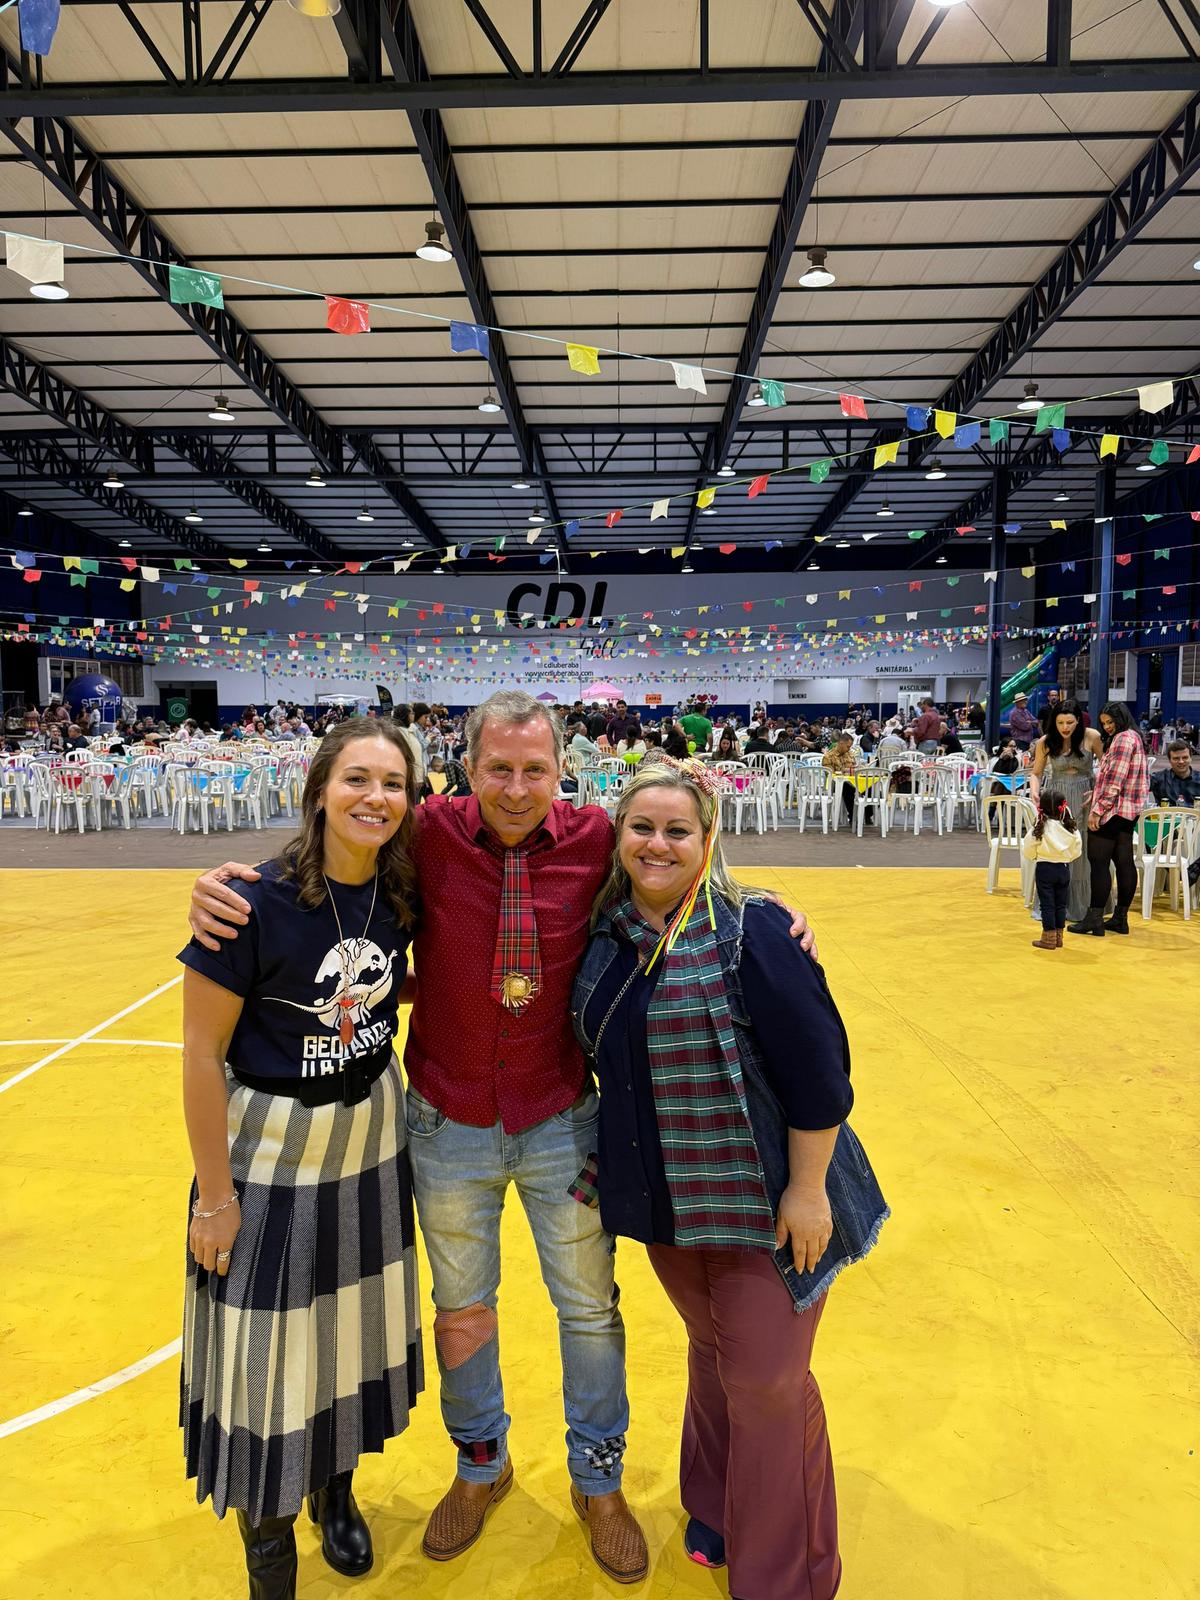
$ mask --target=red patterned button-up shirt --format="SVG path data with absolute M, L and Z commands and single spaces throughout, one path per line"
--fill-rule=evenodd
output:
M 1101 826 L 1115 816 L 1135 821 L 1146 804 L 1149 792 L 1148 766 L 1141 737 L 1135 730 L 1127 729 L 1116 734 L 1101 761 L 1096 776 L 1090 810 L 1098 816 Z
M 508 1134 L 520 1131 L 571 1105 L 581 1094 L 585 1064 L 573 1034 L 569 1010 L 572 984 L 587 941 L 591 905 L 607 874 L 613 849 L 613 828 L 602 809 L 557 801 L 528 847 L 528 867 L 536 917 L 542 969 L 542 991 L 514 1015 L 489 993 L 504 871 L 503 850 L 490 847 L 477 798 L 430 797 L 419 809 L 414 847 L 421 903 L 420 925 L 411 950 L 418 982 L 405 1051 L 405 1069 L 416 1091 L 457 1123 L 487 1127 L 499 1120 Z

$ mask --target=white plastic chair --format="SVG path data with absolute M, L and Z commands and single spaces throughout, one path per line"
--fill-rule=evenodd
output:
M 0 769 L 0 818 L 7 806 L 15 817 L 27 816 L 31 809 L 31 776 L 28 768 L 20 757 L 6 759 Z
M 810 764 L 793 764 L 789 777 L 801 833 L 805 830 L 806 822 L 810 814 L 820 816 L 823 835 L 829 832 L 831 810 L 835 808 L 836 798 L 826 781 L 826 775 L 821 766 Z M 835 827 L 837 818 L 835 811 L 834 817 Z
M 1021 855 L 1021 845 L 1037 820 L 1037 812 L 1031 801 L 1021 797 L 1007 796 L 987 796 L 984 805 L 984 829 L 989 848 L 989 858 L 987 870 L 987 893 L 994 893 L 998 879 L 1000 850 L 1016 849 L 1021 873 L 1022 898 L 1026 904 L 1031 904 L 1034 891 L 1034 864 Z
M 1142 917 L 1149 921 L 1160 872 L 1166 872 L 1172 911 L 1182 901 L 1184 920 L 1190 920 L 1192 907 L 1192 889 L 1188 871 L 1200 845 L 1200 813 L 1181 807 L 1153 807 L 1142 813 L 1138 820 L 1137 841 L 1138 864 L 1142 875 Z M 1148 833 L 1152 827 L 1157 835 L 1153 845 L 1149 844 Z
M 140 808 L 147 818 L 153 817 L 156 809 L 165 817 L 169 814 L 169 805 L 166 787 L 167 760 L 156 754 L 145 754 L 134 757 L 132 764 L 131 800 L 136 810 Z
M 80 834 L 84 833 L 87 820 L 94 815 L 94 801 L 91 786 L 86 773 L 80 770 L 77 763 L 47 769 L 50 792 L 50 808 L 48 812 L 48 827 L 52 816 L 54 833 L 61 832 L 63 811 L 74 811 Z
M 211 814 L 212 800 L 208 775 L 190 767 L 174 766 L 169 769 L 169 780 L 172 799 L 171 826 L 182 834 L 188 830 L 188 825 L 198 820 L 203 834 L 208 835 Z
M 119 818 L 124 829 L 129 830 L 132 826 L 131 812 L 133 800 L 134 770 L 132 765 L 124 764 L 111 769 L 111 782 L 106 784 L 100 772 L 94 766 L 91 774 L 98 817 L 102 821 L 107 813 L 114 822 Z
M 240 788 L 235 788 L 232 797 L 232 821 L 237 823 L 239 812 L 244 813 L 244 821 L 258 829 L 264 828 L 267 805 L 267 795 L 266 788 L 270 770 L 264 766 L 257 766 L 246 775 Z
M 890 774 L 882 772 L 864 771 L 856 774 L 853 817 L 854 828 L 859 838 L 863 837 L 863 828 L 866 812 L 872 810 L 882 838 L 886 836 L 890 824 L 889 805 L 889 792 Z

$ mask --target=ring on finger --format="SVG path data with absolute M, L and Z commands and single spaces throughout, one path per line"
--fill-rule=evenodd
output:
M 231 1259 L 232 1250 L 225 1250 L 216 1252 L 216 1262 L 221 1263 L 226 1262 Z

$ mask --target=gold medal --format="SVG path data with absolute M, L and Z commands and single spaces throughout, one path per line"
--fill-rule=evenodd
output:
M 520 972 L 512 972 L 504 975 L 502 982 L 502 994 L 504 1006 L 516 1011 L 533 997 L 534 985 L 530 978 Z

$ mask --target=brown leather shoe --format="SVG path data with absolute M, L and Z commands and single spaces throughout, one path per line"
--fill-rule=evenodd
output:
M 645 1579 L 649 1569 L 648 1549 L 641 1529 L 621 1491 L 599 1496 L 585 1496 L 573 1484 L 570 1497 L 575 1511 L 587 1525 L 592 1556 L 601 1570 L 619 1584 L 632 1584 Z
M 487 1513 L 507 1495 L 514 1485 L 514 1470 L 510 1459 L 506 1464 L 499 1478 L 492 1483 L 475 1483 L 456 1477 L 452 1486 L 435 1508 L 428 1523 L 422 1542 L 422 1552 L 432 1560 L 447 1561 L 455 1558 L 473 1545 L 482 1534 Z

